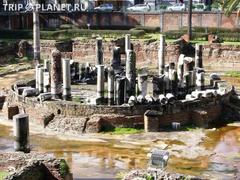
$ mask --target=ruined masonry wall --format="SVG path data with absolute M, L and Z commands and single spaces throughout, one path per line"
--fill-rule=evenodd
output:
M 203 45 L 203 59 L 204 67 L 208 70 L 219 71 L 238 70 L 240 67 L 240 45 L 229 45 L 214 44 L 210 45 Z M 136 53 L 137 65 L 138 67 L 147 66 L 151 69 L 157 68 L 158 51 L 159 43 L 158 41 L 152 42 L 150 43 L 146 41 L 132 41 Z M 72 52 L 67 52 L 61 51 L 64 58 L 65 57 L 71 58 L 82 63 L 85 62 L 95 63 L 95 40 L 85 40 L 83 41 L 73 41 L 72 46 Z M 173 62 L 177 63 L 177 59 L 180 53 L 180 49 L 178 45 L 167 45 L 166 50 L 166 62 Z M 41 51 L 43 57 L 49 57 L 51 53 L 52 49 L 54 49 L 55 45 L 54 41 L 41 41 Z M 108 64 L 112 57 L 112 51 L 114 44 L 113 42 L 107 42 L 103 41 L 104 62 Z M 121 56 L 124 57 L 124 55 Z
M 153 110 L 162 111 L 161 107 L 156 105 L 156 106 L 141 105 L 132 107 L 116 106 L 95 106 L 83 105 L 76 103 L 72 102 L 54 101 L 43 102 L 42 104 L 37 101 L 36 98 L 23 98 L 12 91 L 7 101 L 11 104 L 18 105 L 20 110 L 24 110 L 29 116 L 30 121 L 44 126 L 55 116 L 61 115 L 63 117 L 87 117 L 91 118 L 89 124 L 93 122 L 93 126 L 99 126 L 99 128 L 95 128 L 95 131 L 99 131 L 103 126 L 110 127 L 135 127 L 135 125 L 143 125 L 144 121 L 144 113 L 148 110 Z M 195 123 L 201 126 L 206 119 L 208 122 L 212 121 L 217 120 L 221 113 L 221 105 L 212 105 L 210 102 L 209 106 L 203 106 L 206 108 L 201 108 L 201 104 L 199 109 L 206 112 L 207 117 L 193 111 L 192 106 L 185 107 L 186 111 L 182 111 L 181 112 L 179 108 L 175 113 L 163 115 L 159 117 L 160 127 L 170 126 L 172 121 L 179 122 L 184 125 Z M 94 117 L 98 118 L 95 122 Z

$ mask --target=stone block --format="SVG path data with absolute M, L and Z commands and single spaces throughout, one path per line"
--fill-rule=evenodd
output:
M 208 128 L 209 123 L 208 112 L 205 110 L 194 110 L 192 114 L 192 115 L 193 122 L 197 127 Z
M 158 132 L 159 130 L 159 112 L 157 111 L 149 110 L 145 112 L 144 117 L 144 126 L 145 132 Z
M 0 111 L 3 107 L 3 105 L 5 101 L 6 97 L 7 96 L 0 96 Z
M 14 106 L 7 106 L 5 110 L 4 109 L 5 113 L 5 117 L 8 119 L 12 120 L 14 118 L 12 117 L 18 114 L 19 114 L 19 110 L 18 106 L 12 105 Z
M 92 117 L 91 119 L 87 121 L 85 131 L 87 133 L 97 133 L 101 131 L 103 126 L 103 121 L 101 117 L 99 117 L 95 116 L 97 117 Z

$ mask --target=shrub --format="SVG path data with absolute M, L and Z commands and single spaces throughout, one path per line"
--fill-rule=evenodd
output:
M 143 30 L 147 33 L 151 33 L 160 32 L 160 27 L 153 27 L 141 26 L 137 26 L 133 29 L 139 30 Z
M 167 5 L 165 4 L 161 4 L 160 6 L 159 4 L 159 9 L 160 9 L 164 10 L 167 9 Z
M 204 28 L 200 27 L 195 27 L 194 26 L 192 35 L 194 40 L 207 40 L 208 33 L 209 34 L 215 34 L 219 36 L 219 38 L 223 39 L 224 41 L 239 42 L 240 42 L 240 33 L 236 31 L 239 31 L 239 29 L 237 29 L 230 31 L 226 31 L 226 29 L 222 29 L 221 31 L 217 32 L 215 27 L 215 30 L 214 28 L 210 29 L 210 31 L 205 32 L 205 30 L 203 31 Z M 169 39 L 177 39 L 181 37 L 182 35 L 187 33 L 187 29 L 186 31 L 183 27 L 181 30 L 173 30 L 165 32 L 166 38 Z
M 145 34 L 144 30 L 133 29 L 129 30 L 98 30 L 78 29 L 64 29 L 66 30 L 48 31 L 41 31 L 40 34 L 41 39 L 55 40 L 62 39 L 69 39 L 81 36 L 86 37 L 92 37 L 92 35 L 99 35 L 105 37 L 113 37 L 126 34 L 130 34 L 137 37 L 141 36 Z M 11 38 L 17 39 L 15 38 L 22 39 L 32 39 L 33 37 L 33 32 L 30 30 L 0 30 L 0 38 L 5 39 L 13 39 Z

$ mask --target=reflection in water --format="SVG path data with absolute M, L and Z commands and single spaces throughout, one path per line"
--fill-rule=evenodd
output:
M 108 178 L 115 177 L 120 172 L 136 168 L 145 168 L 147 165 L 146 152 L 139 148 L 129 148 L 125 147 L 117 141 L 112 140 L 109 142 L 103 143 L 89 142 L 84 142 L 65 140 L 60 140 L 53 137 L 46 137 L 42 135 L 31 135 L 30 139 L 33 151 L 44 152 L 59 158 L 64 158 L 68 163 L 75 178 L 84 177 L 101 177 Z M 204 176 L 221 178 L 222 177 L 226 179 L 236 177 L 240 169 L 240 127 L 231 127 L 227 126 L 207 133 L 207 137 L 202 145 L 216 154 L 212 156 L 197 157 L 199 158 L 192 160 L 174 157 L 170 157 L 168 168 L 171 171 L 195 175 L 204 175 Z M 0 125 L 0 151 L 13 151 L 12 146 L 11 132 L 9 128 Z
M 113 146 L 120 142 L 111 141 L 111 142 L 102 143 L 90 142 L 83 142 L 67 140 L 61 140 L 50 136 L 46 137 L 43 135 L 30 135 L 30 143 L 33 151 L 43 152 L 58 158 L 64 158 L 68 163 L 70 167 L 74 177 L 97 177 L 112 178 L 116 176 L 119 172 L 126 171 L 137 168 L 145 168 L 147 163 L 146 152 L 138 148 L 135 149 L 119 148 Z M 9 137 L 13 135 L 9 128 L 0 125 L 1 132 L 0 135 L 0 151 L 13 151 L 13 141 Z M 6 137 L 7 141 L 4 141 Z M 1 147 L 2 143 L 3 147 Z

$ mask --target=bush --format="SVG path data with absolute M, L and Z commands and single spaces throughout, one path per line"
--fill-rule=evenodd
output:
M 159 9 L 166 10 L 168 6 L 165 4 L 160 4 L 159 7 Z
M 224 41 L 239 42 L 240 42 L 240 33 L 236 32 L 222 32 L 218 33 L 212 33 L 220 36 L 218 37 L 224 40 Z M 172 30 L 165 32 L 165 34 L 167 39 L 177 39 L 181 37 L 182 35 L 187 33 L 187 31 L 183 30 Z M 209 33 L 193 31 L 192 35 L 194 40 L 207 40 L 207 37 Z
M 151 33 L 160 32 L 160 27 L 153 27 L 141 26 L 137 26 L 134 28 L 133 29 L 139 30 L 143 30 L 147 33 Z
M 198 32 L 207 33 L 205 32 L 210 33 L 219 33 L 217 32 L 223 33 L 236 32 L 240 33 L 240 28 L 235 28 L 231 29 L 225 28 L 209 27 L 201 27 L 195 26 L 197 27 L 193 27 L 192 29 L 194 32 Z M 185 30 L 186 32 L 187 28 L 188 27 L 184 27 L 182 28 L 181 29 L 181 30 Z
M 64 29 L 62 30 L 66 29 L 70 29 L 77 28 L 77 27 L 71 24 L 62 24 L 61 26 L 60 24 L 60 29 Z
M 43 39 L 54 40 L 69 39 L 81 36 L 84 37 L 92 37 L 92 35 L 99 35 L 105 37 L 113 37 L 126 34 L 130 34 L 137 37 L 141 36 L 145 34 L 144 30 L 133 29 L 129 30 L 98 30 L 78 29 L 64 29 L 66 30 L 46 31 L 41 31 L 40 34 L 40 38 Z M 11 38 L 17 39 L 15 38 L 22 39 L 32 39 L 33 37 L 33 32 L 30 30 L 0 30 L 0 38 L 5 39 L 13 39 Z

